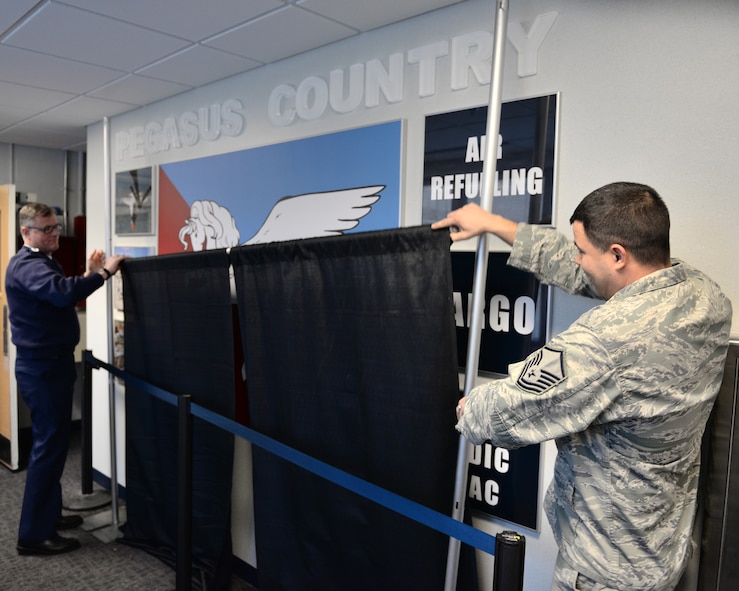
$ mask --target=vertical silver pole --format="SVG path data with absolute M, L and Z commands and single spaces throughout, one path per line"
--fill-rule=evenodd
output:
M 110 458 L 110 468 L 112 515 L 112 526 L 117 528 L 119 521 L 117 482 L 116 424 L 115 399 L 115 383 L 114 376 L 107 371 L 108 379 Z M 112 253 L 111 220 L 111 190 L 112 182 L 110 152 L 110 123 L 109 118 L 105 116 L 103 131 L 104 168 L 105 186 L 104 196 L 105 202 L 105 251 L 108 256 Z M 108 361 L 112 363 L 114 356 L 114 346 L 111 328 L 113 320 L 112 291 L 110 283 L 106 280 L 106 325 L 108 329 Z
M 63 183 L 63 202 L 64 222 L 64 226 L 63 230 L 65 235 L 73 234 L 73 231 L 70 232 L 69 215 L 69 177 L 68 173 L 69 163 L 69 152 L 65 149 L 64 154 Z
M 500 121 L 504 56 L 507 28 L 508 0 L 496 0 L 495 28 L 491 78 L 486 130 L 486 145 L 483 169 L 480 206 L 487 211 L 492 211 L 495 176 L 497 161 L 497 150 Z M 466 396 L 474 386 L 478 371 L 488 257 L 488 236 L 484 233 L 479 239 L 476 255 L 473 281 L 472 312 L 468 342 L 464 392 Z M 452 517 L 461 522 L 464 516 L 464 503 L 467 475 L 467 441 L 460 436 L 458 449 Z M 445 584 L 445 591 L 453 591 L 456 587 L 461 541 L 451 536 L 449 543 Z

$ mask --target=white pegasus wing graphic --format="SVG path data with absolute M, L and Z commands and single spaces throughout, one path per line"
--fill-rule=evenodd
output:
M 285 197 L 276 202 L 267 218 L 255 235 L 243 244 L 249 245 L 308 238 L 340 235 L 358 225 L 360 219 L 369 213 L 373 204 L 380 198 L 379 192 L 384 189 L 384 185 L 355 188 Z

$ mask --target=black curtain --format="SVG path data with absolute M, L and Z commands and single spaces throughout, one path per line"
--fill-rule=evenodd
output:
M 233 319 L 228 270 L 228 258 L 224 250 L 127 260 L 123 266 L 125 319 L 124 324 L 125 371 L 154 385 L 176 394 L 191 394 L 193 402 L 229 418 L 234 418 L 234 373 Z M 145 393 L 130 384 L 126 388 L 126 496 L 127 514 L 123 542 L 143 548 L 174 565 L 177 542 L 176 511 L 177 488 L 176 408 Z M 193 425 L 193 577 L 199 583 L 204 580 L 208 589 L 227 588 L 232 554 L 230 531 L 231 488 L 233 461 L 233 435 L 196 418 Z
M 457 447 L 454 410 L 459 394 L 448 233 L 421 227 L 243 247 L 232 249 L 249 390 L 249 413 L 253 428 L 346 471 L 446 514 L 451 512 Z M 259 590 L 315 591 L 443 589 L 448 537 L 281 460 L 254 447 L 254 500 Z

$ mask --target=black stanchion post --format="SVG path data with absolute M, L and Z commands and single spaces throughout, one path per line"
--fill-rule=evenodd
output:
M 191 395 L 180 395 L 178 399 L 177 411 L 178 415 L 178 501 L 177 505 L 178 521 L 177 530 L 176 591 L 190 591 L 191 587 L 192 520 L 191 516 L 192 510 L 192 430 Z
M 92 456 L 92 373 L 93 367 L 88 361 L 88 356 L 92 353 L 86 349 L 83 353 L 84 380 L 81 404 L 81 434 L 80 438 L 81 454 L 81 491 L 83 495 L 90 495 L 93 491 Z
M 110 493 L 103 490 L 93 490 L 92 441 L 92 370 L 100 367 L 97 361 L 89 350 L 83 350 L 83 387 L 80 396 L 80 447 L 81 467 L 80 476 L 81 491 L 79 495 L 73 494 L 66 494 L 64 508 L 71 511 L 85 511 L 103 507 L 111 503 Z M 88 531 L 99 528 L 99 520 L 101 513 L 85 519 L 85 523 L 82 527 Z
M 504 531 L 496 535 L 496 542 L 495 561 L 493 581 L 493 591 L 523 591 L 525 544 L 525 537 L 511 531 Z

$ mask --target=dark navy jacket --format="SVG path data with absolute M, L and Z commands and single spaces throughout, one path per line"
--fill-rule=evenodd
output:
M 12 341 L 16 345 L 19 357 L 34 356 L 45 351 L 64 353 L 73 351 L 80 339 L 80 327 L 75 308 L 76 303 L 82 301 L 103 285 L 105 279 L 98 273 L 92 273 L 87 276 L 65 277 L 60 266 L 53 258 L 24 246 L 11 259 L 7 267 L 5 284 L 12 330 Z

